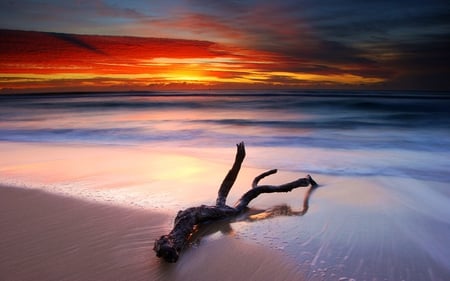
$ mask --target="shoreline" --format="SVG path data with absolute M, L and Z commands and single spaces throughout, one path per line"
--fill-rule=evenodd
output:
M 321 174 L 311 173 L 320 186 L 311 198 L 309 212 L 303 217 L 289 215 L 290 211 L 300 208 L 305 189 L 297 189 L 289 193 L 264 195 L 251 204 L 252 211 L 264 211 L 268 219 L 246 219 L 245 215 L 229 222 L 207 225 L 204 229 L 206 234 L 184 251 L 176 264 L 169 265 L 156 258 L 152 249 L 154 240 L 169 232 L 178 210 L 214 202 L 218 187 L 233 157 L 229 148 L 193 149 L 161 147 L 135 147 L 25 144 L 3 143 L 4 155 L 0 162 L 3 186 L 19 186 L 15 188 L 0 187 L 0 251 L 5 254 L 0 260 L 0 280 L 170 280 L 261 280 L 335 280 L 344 279 L 411 280 L 447 280 L 450 275 L 448 226 L 449 196 L 445 175 L 436 178 L 398 172 L 392 175 L 372 172 L 363 176 Z M 231 204 L 248 188 L 249 184 L 265 167 L 255 163 L 270 163 L 282 171 L 264 180 L 265 184 L 278 184 L 298 178 L 299 173 L 292 170 L 287 162 L 272 162 L 276 155 L 289 155 L 295 159 L 307 158 L 314 168 L 316 158 L 327 159 L 324 151 L 316 150 L 310 155 L 306 150 L 273 149 L 266 154 L 267 148 L 249 148 L 249 160 L 241 172 L 227 200 Z M 364 160 L 368 154 L 337 153 L 356 162 Z M 340 163 L 345 167 L 350 167 L 344 158 Z M 442 155 L 440 162 L 446 165 Z M 411 157 L 408 161 L 421 158 Z
M 0 250 L 3 254 L 0 260 L 0 279 L 5 280 L 182 280 L 211 280 L 219 276 L 226 280 L 235 280 L 239 279 L 252 280 L 300 280 L 304 279 L 298 267 L 288 258 L 276 251 L 228 236 L 215 240 L 205 239 L 199 247 L 190 247 L 185 251 L 177 264 L 166 264 L 156 257 L 152 249 L 154 239 L 171 230 L 173 217 L 167 214 L 90 202 L 54 194 L 40 190 L 0 186 L 0 221 L 2 230 L 0 234 Z

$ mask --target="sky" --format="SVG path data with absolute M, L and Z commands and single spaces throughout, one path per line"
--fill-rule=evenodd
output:
M 182 88 L 216 88 L 221 89 L 256 88 L 335 88 L 425 90 L 450 90 L 450 2 L 441 0 L 404 1 L 400 0 L 354 1 L 346 0 L 222 1 L 200 0 L 171 0 L 157 1 L 131 0 L 127 1 L 97 0 L 59 1 L 6 0 L 0 2 L 0 89 L 4 92 L 94 90 L 144 90 Z

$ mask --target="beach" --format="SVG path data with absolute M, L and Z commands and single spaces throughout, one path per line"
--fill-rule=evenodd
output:
M 177 264 L 168 264 L 157 258 L 152 249 L 154 240 L 170 231 L 177 211 L 193 206 L 213 203 L 223 174 L 210 174 L 217 170 L 225 174 L 229 167 L 218 163 L 212 165 L 207 161 L 178 153 L 177 159 L 185 157 L 188 166 L 196 163 L 197 172 L 187 174 L 182 178 L 172 180 L 169 186 L 165 180 L 148 180 L 145 188 L 139 185 L 117 186 L 123 183 L 115 167 L 108 164 L 123 157 L 123 149 L 134 159 L 164 157 L 174 152 L 150 149 L 142 156 L 142 149 L 119 148 L 109 148 L 109 158 L 98 162 L 96 167 L 120 182 L 105 182 L 106 186 L 81 186 L 91 175 L 88 169 L 79 168 L 66 175 L 52 178 L 53 185 L 29 187 L 30 183 L 22 182 L 22 187 L 2 187 L 0 210 L 2 258 L 0 262 L 1 280 L 212 280 L 366 280 L 445 280 L 449 273 L 448 254 L 448 199 L 450 195 L 446 183 L 414 180 L 396 177 L 342 177 L 313 174 L 320 186 L 310 197 L 310 208 L 304 216 L 296 216 L 285 210 L 301 210 L 305 188 L 288 193 L 262 195 L 251 203 L 249 212 L 232 220 L 205 225 L 191 246 L 184 250 Z M 69 171 L 76 160 L 95 161 L 102 152 L 101 147 L 89 147 L 65 146 L 65 160 L 46 160 L 27 167 L 36 181 L 50 178 L 56 169 Z M 228 203 L 232 204 L 250 185 L 251 178 L 263 171 L 243 165 L 241 177 L 230 193 Z M 14 147 L 4 151 L 21 151 L 29 155 L 37 148 L 44 155 L 56 155 L 62 148 L 56 145 L 47 147 L 36 144 L 9 144 Z M 281 172 L 264 180 L 265 184 L 278 184 L 303 176 L 290 172 Z M 139 172 L 138 163 L 126 167 Z M 95 174 L 95 179 L 104 178 L 103 174 Z M 217 184 L 205 184 L 214 178 Z M 23 169 L 26 163 L 16 163 Z M 188 189 L 180 188 L 186 182 Z M 76 178 L 84 178 L 77 184 Z M 67 184 L 72 178 L 73 186 Z
M 283 280 L 302 280 L 302 275 L 294 263 L 278 252 L 243 241 L 227 238 L 206 244 L 186 252 L 178 264 L 167 264 L 156 258 L 152 249 L 154 239 L 169 231 L 169 215 L 130 208 L 124 208 L 60 196 L 37 190 L 28 190 L 1 186 L 0 191 L 1 231 L 0 235 L 2 255 L 0 262 L 0 280 L 210 280 L 214 279 L 227 280 L 273 280 L 279 278 Z
M 366 93 L 318 93 L 290 93 L 235 95 L 220 92 L 218 96 L 182 94 L 92 94 L 9 96 L 0 98 L 0 227 L 0 280 L 413 280 L 447 280 L 450 275 L 450 188 L 450 162 L 447 97 L 438 95 L 427 101 L 417 94 L 384 93 L 373 97 Z M 278 173 L 263 179 L 262 184 L 283 184 L 310 174 L 320 185 L 311 195 L 307 213 L 298 216 L 307 188 L 300 188 L 288 193 L 264 194 L 252 201 L 247 212 L 231 219 L 202 225 L 187 248 L 182 253 L 177 263 L 169 264 L 156 257 L 152 249 L 154 240 L 171 231 L 177 211 L 195 206 L 214 204 L 219 186 L 233 162 L 237 143 L 245 141 L 247 155 L 237 180 L 228 197 L 227 204 L 232 205 L 250 188 L 254 177 L 265 171 L 276 168 Z

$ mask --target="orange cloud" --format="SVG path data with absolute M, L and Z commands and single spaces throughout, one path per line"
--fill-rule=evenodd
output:
M 332 69 L 312 68 L 307 61 L 294 60 L 274 53 L 234 47 L 207 41 L 183 40 L 174 39 L 110 36 L 77 35 L 52 33 L 0 30 L 0 88 L 10 91 L 84 90 L 119 89 L 145 90 L 160 87 L 198 88 L 205 87 L 227 88 L 232 87 L 299 87 L 306 86 L 372 83 L 382 82 L 384 78 L 373 75 L 366 77 L 363 70 L 358 74 L 341 71 L 337 68 Z

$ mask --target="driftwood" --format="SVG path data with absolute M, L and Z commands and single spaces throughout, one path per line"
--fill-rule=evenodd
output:
M 196 207 L 192 207 L 185 210 L 179 211 L 174 221 L 174 226 L 172 230 L 169 234 L 161 236 L 159 239 L 155 240 L 154 247 L 157 257 L 161 257 L 168 262 L 175 262 L 177 261 L 181 251 L 189 241 L 195 230 L 197 225 L 207 222 L 232 217 L 242 213 L 247 207 L 250 202 L 262 193 L 287 192 L 299 187 L 304 187 L 311 186 L 305 197 L 302 211 L 293 213 L 296 215 L 303 215 L 308 210 L 308 199 L 313 189 L 319 185 L 308 174 L 306 178 L 301 178 L 291 182 L 276 186 L 272 185 L 258 185 L 259 181 L 264 178 L 277 172 L 275 169 L 265 172 L 255 178 L 252 184 L 252 188 L 248 191 L 235 203 L 234 207 L 226 206 L 226 199 L 236 179 L 245 156 L 245 147 L 243 141 L 237 145 L 237 151 L 234 163 L 220 186 L 215 206 L 209 206 L 203 205 Z

